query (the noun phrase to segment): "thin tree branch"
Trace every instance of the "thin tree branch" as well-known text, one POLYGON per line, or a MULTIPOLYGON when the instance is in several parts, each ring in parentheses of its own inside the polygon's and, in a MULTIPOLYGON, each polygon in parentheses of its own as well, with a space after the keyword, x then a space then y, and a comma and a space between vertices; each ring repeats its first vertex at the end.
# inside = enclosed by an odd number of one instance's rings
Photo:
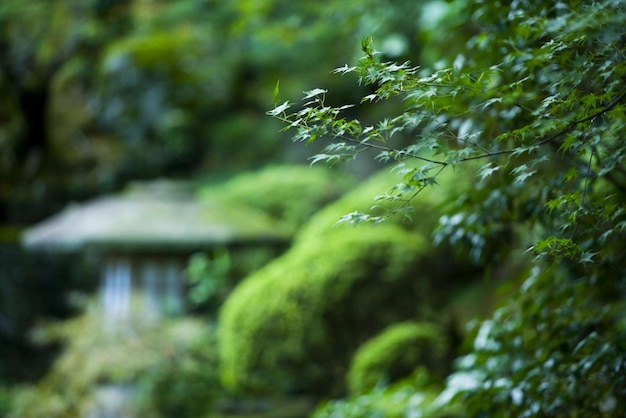
MULTIPOLYGON (((545 137, 536 144, 538 146, 544 145, 569 132, 581 123, 587 122, 613 109, 626 95, 626 90, 624 90, 619 94, 605 106, 601 109, 586 117, 570 122, 567 126, 556 132, 545 137)), ((516 151, 516 149, 510 149, 493 152, 491 152, 475 156, 467 157, 460 160, 461 161, 468 161, 492 157, 506 154, 510 154, 516 151)))

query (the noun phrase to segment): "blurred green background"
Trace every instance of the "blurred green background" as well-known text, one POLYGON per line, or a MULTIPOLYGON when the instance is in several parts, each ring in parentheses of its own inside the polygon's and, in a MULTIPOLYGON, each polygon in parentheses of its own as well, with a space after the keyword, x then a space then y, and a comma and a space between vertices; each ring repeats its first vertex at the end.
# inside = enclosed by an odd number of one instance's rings
MULTIPOLYGON (((376 87, 359 84, 355 74, 335 74, 332 69, 357 63, 362 39, 372 37, 382 60, 438 69, 453 63, 459 51, 478 30, 473 21, 458 17, 467 1, 357 0, 82 0, 3 0, 0 4, 0 352, 0 417, 23 418, 196 417, 460 417, 464 413, 457 399, 440 406, 436 403, 459 356, 470 352, 472 339, 488 344, 486 325, 465 328, 473 318, 492 315, 494 307, 517 289, 525 277, 534 280, 512 312, 550 315, 542 305, 528 308, 524 298, 547 297, 560 274, 536 274, 510 226, 515 221, 491 222, 490 213, 469 214, 487 227, 457 236, 480 248, 477 256, 461 246, 433 242, 433 230, 455 200, 503 200, 475 189, 470 167, 441 175, 436 188, 428 188, 411 203, 413 220, 395 217, 379 225, 335 226, 340 217, 355 210, 384 215, 393 205, 384 201, 372 209, 372 199, 398 182, 398 176, 370 153, 339 167, 310 166, 310 157, 327 145, 322 139, 310 144, 294 143, 278 119, 266 115, 278 103, 297 100, 313 88, 327 89, 329 106, 358 103, 376 87), (98 264, 108 262, 96 252, 63 253, 26 251, 19 240, 25 230, 74 203, 112 194, 122 194, 153 181, 182 183, 195 203, 211 207, 255 245, 236 240, 184 255, 185 314, 151 322, 131 313, 109 333, 98 302, 98 264), (271 229, 285 242, 266 242, 252 232, 271 229), (106 412, 99 405, 114 405, 115 415, 106 412)), ((403 112, 402 100, 394 99, 350 108, 345 116, 359 119, 364 126, 403 112)), ((565 286, 546 306, 565 300, 584 301, 583 294, 565 286)), ((524 330, 504 327, 502 331, 520 338, 524 330)), ((486 8, 497 27, 497 8, 486 8)), ((399 148, 415 138, 398 136, 399 148)), ((454 217, 445 219, 451 229, 461 221, 454 217)), ((514 363, 507 356, 501 368, 514 363)), ((493 366, 481 356, 484 368, 493 366)))
MULTIPOLYGON (((144 0, 35 1, 7 0, 0 4, 0 191, 0 387, 14 388, 41 382, 37 402, 49 416, 77 413, 67 398, 54 408, 55 399, 76 397, 89 388, 71 389, 108 380, 134 380, 101 376, 67 377, 86 363, 98 363, 106 348, 88 350, 75 340, 97 333, 98 327, 72 322, 74 331, 41 331, 42 323, 60 323, 86 310, 97 290, 98 278, 94 261, 79 255, 28 253, 21 248, 18 240, 23 229, 62 210, 66 205, 125 189, 131 182, 164 178, 187 181, 201 191, 200 199, 220 199, 230 204, 255 205, 280 220, 293 235, 313 213, 342 194, 351 186, 383 166, 363 159, 343 169, 301 168, 320 145, 293 144, 279 122, 265 114, 274 106, 273 91, 279 81, 281 98, 296 98, 313 86, 331 90, 333 102, 357 103, 368 91, 352 78, 332 74, 332 68, 354 63, 360 57, 360 40, 373 35, 387 58, 418 63, 425 56, 427 33, 446 8, 442 2, 387 1, 180 0, 174 1, 144 0), (75 357, 68 371, 59 366, 59 354, 75 357)), ((276 256, 275 252, 259 249, 232 255, 223 249, 211 254, 197 254, 190 263, 192 306, 211 324, 221 303, 235 283, 276 256), (220 270, 219 257, 231 257, 228 268, 220 270)), ((168 370, 159 370, 145 379, 148 394, 168 370)), ((363 108, 354 115, 375 120, 382 110, 363 108)), ((215 378, 216 370, 209 371, 205 380, 215 378)), ((21 411, 22 416, 36 416, 37 412, 21 411)), ((1 399, 19 399, 8 394, 1 399)), ((215 396, 206 394, 206 404, 215 396)))

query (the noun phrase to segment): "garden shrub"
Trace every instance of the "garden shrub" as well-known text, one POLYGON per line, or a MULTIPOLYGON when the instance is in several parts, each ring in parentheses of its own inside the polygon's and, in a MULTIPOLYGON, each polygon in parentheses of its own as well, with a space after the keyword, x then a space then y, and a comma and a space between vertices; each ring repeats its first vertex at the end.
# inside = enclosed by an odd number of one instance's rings
POLYGON ((391 326, 362 345, 354 355, 347 377, 347 384, 349 392, 354 395, 358 395, 368 392, 380 384, 386 385, 408 376, 419 366, 425 367, 427 373, 443 378, 449 369, 446 361, 448 346, 444 332, 438 325, 428 323, 402 322, 391 326))
POLYGON ((0 381, 0 417, 4 417, 10 411, 12 403, 12 391, 9 385, 5 385, 0 381))
POLYGON ((307 221, 317 211, 339 197, 352 183, 346 173, 340 174, 323 166, 296 166, 282 165, 280 166, 271 166, 255 172, 249 172, 238 175, 219 185, 205 187, 200 193, 202 199, 206 201, 219 200, 239 205, 245 205, 261 211, 282 222, 290 231, 294 232, 307 221))
POLYGON ((159 418, 169 416, 188 418, 203 416, 214 407, 214 400, 218 396, 220 388, 217 378, 217 357, 213 332, 207 324, 193 319, 171 319, 149 324, 137 319, 127 324, 116 324, 116 328, 108 328, 96 312, 89 312, 83 316, 57 324, 50 325, 39 331, 39 338, 64 341, 67 346, 48 374, 34 386, 27 386, 16 390, 9 418, 60 418, 88 416, 101 390, 109 388, 124 388, 129 401, 125 406, 135 416, 159 418))
POLYGON ((435 403, 440 390, 439 382, 423 369, 419 368, 411 376, 388 386, 378 386, 365 393, 351 396, 344 399, 330 400, 320 403, 310 418, 364 418, 451 418, 464 416, 460 413, 458 405, 454 403, 441 407, 435 403))
MULTIPOLYGON (((429 257, 422 259, 422 269, 429 272, 432 279, 436 279, 429 303, 430 307, 434 309, 447 304, 451 295, 458 290, 465 288, 484 276, 484 268, 470 259, 469 252, 457 251, 444 240, 438 242, 434 235, 445 212, 455 199, 469 189, 470 177, 466 176, 460 179, 455 176, 461 173, 450 171, 438 177, 438 187, 427 187, 411 201, 411 219, 399 214, 388 218, 382 223, 390 224, 416 235, 427 237, 434 236, 429 245, 429 257)), ((295 241, 300 242, 318 239, 324 242, 330 239, 336 234, 348 233, 355 228, 350 221, 337 223, 345 216, 357 212, 366 212, 373 216, 385 216, 403 203, 399 201, 394 202, 389 200, 375 201, 376 196, 388 188, 390 184, 397 183, 402 179, 395 170, 388 167, 374 174, 345 194, 316 213, 297 233, 295 241)), ((377 228, 380 224, 373 222, 358 223, 357 229, 377 228)))
POLYGON ((102 70, 106 72, 114 69, 119 60, 130 59, 141 69, 156 72, 160 72, 180 83, 197 81, 201 74, 199 70, 192 66, 181 65, 182 60, 194 58, 201 59, 202 52, 209 52, 209 44, 201 32, 186 27, 159 33, 130 37, 111 44, 106 52, 102 70))
POLYGON ((419 316, 428 295, 427 273, 421 269, 420 258, 427 250, 426 242, 421 236, 408 233, 390 223, 371 228, 353 228, 328 237, 325 241, 317 240, 301 241, 289 251, 243 281, 222 306, 218 339, 222 383, 230 389, 240 392, 281 392, 306 391, 326 394, 343 390, 342 384, 351 355, 362 342, 390 324, 419 316))
MULTIPOLYGON (((387 190, 391 193, 395 193, 388 186, 395 184, 401 189, 401 178, 396 171, 387 167, 374 174, 337 200, 316 213, 311 219, 298 233, 297 238, 307 239, 327 233, 351 228, 350 222, 338 223, 345 215, 356 212, 366 212, 371 216, 384 216, 403 204, 401 201, 379 200, 375 199, 387 190)), ((453 190, 461 188, 464 183, 456 178, 442 175, 440 179, 441 184, 439 188, 427 187, 411 202, 410 218, 398 215, 387 219, 392 223, 428 236, 432 233, 453 190)), ((366 228, 370 224, 360 224, 359 227, 366 228)))

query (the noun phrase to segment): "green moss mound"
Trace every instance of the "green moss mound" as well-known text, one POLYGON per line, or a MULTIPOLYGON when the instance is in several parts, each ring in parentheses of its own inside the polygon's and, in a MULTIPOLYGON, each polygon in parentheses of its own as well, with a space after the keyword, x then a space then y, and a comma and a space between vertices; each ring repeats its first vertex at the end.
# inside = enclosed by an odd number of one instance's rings
MULTIPOLYGON (((385 216, 402 203, 386 200, 375 202, 375 198, 403 180, 402 175, 386 167, 319 211, 299 230, 295 238, 296 243, 314 240, 325 242, 354 229, 376 231, 380 224, 368 222, 355 225, 337 222, 345 215, 357 211, 376 216, 385 216)), ((438 226, 441 215, 452 206, 453 201, 467 190, 472 178, 463 170, 456 168, 447 168, 437 178, 438 185, 425 187, 410 203, 411 207, 410 218, 400 215, 391 216, 381 223, 385 225, 393 225, 409 233, 427 238, 431 237, 438 226)), ((471 262, 467 253, 456 253, 451 257, 452 250, 446 241, 436 245, 432 239, 428 249, 429 257, 422 259, 422 269, 429 272, 429 277, 434 287, 429 304, 433 311, 446 304, 451 292, 460 287, 465 288, 469 282, 483 276, 481 267, 471 262)))
MULTIPOLYGON (((375 199, 388 191, 402 181, 402 176, 396 172, 386 168, 373 175, 337 200, 315 214, 311 219, 298 233, 297 239, 309 239, 352 228, 352 225, 337 222, 345 215, 356 211, 368 214, 372 216, 385 216, 391 211, 398 208, 403 202, 375 199)), ((452 169, 447 169, 437 179, 438 185, 426 187, 410 202, 410 208, 409 217, 398 215, 393 216, 385 221, 427 236, 432 233, 444 208, 456 191, 461 190, 467 183, 467 178, 452 169)), ((371 224, 360 224, 359 227, 367 227, 371 224)))
POLYGON ((390 223, 370 228, 352 228, 325 241, 315 240, 301 242, 284 255, 249 277, 236 288, 221 310, 218 338, 222 382, 229 388, 239 392, 273 392, 306 391, 310 393, 327 394, 343 390, 343 380, 352 354, 361 343, 390 324, 419 316, 422 303, 428 299, 428 285, 420 266, 420 259, 428 245, 423 238, 406 232, 390 223))
POLYGON ((200 193, 201 199, 208 202, 218 200, 239 205, 243 205, 262 211, 274 219, 280 221, 292 232, 304 224, 318 210, 335 200, 353 184, 349 176, 344 173, 338 173, 322 166, 296 166, 283 165, 268 167, 258 171, 240 174, 217 186, 207 186, 200 193))
POLYGON ((349 392, 354 395, 362 394, 370 391, 380 384, 388 384, 410 375, 417 367, 422 366, 429 373, 443 377, 449 368, 446 362, 448 346, 444 332, 436 324, 426 323, 404 322, 390 326, 378 335, 364 343, 354 355, 347 377, 347 383, 349 392))

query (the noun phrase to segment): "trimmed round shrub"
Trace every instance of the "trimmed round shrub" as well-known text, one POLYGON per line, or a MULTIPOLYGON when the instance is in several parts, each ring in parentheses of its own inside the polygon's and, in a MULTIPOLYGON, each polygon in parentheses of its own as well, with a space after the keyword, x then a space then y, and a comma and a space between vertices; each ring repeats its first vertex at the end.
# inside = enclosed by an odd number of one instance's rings
POLYGON ((420 258, 427 250, 427 244, 423 237, 408 233, 390 223, 370 228, 354 228, 330 235, 324 240, 302 241, 287 253, 247 278, 235 289, 221 309, 218 339, 222 383, 236 392, 292 392, 303 391, 325 395, 343 391, 345 374, 353 353, 361 343, 390 324, 418 316, 428 297, 428 283, 420 266, 420 258))
MULTIPOLYGON (((375 198, 403 179, 397 173, 386 168, 372 176, 319 211, 299 230, 295 238, 296 243, 314 240, 328 241, 329 235, 348 233, 354 229, 364 230, 371 229, 375 230, 380 224, 368 222, 355 225, 337 222, 345 215, 357 211, 376 216, 385 216, 401 203, 382 200, 373 208, 375 198)), ((451 203, 467 186, 471 179, 464 171, 450 168, 439 176, 437 180, 439 184, 434 187, 427 187, 411 201, 411 219, 397 214, 380 223, 386 225, 394 225, 398 228, 423 237, 432 237, 441 216, 450 207, 451 203)), ((482 267, 473 263, 463 254, 455 254, 451 256, 453 251, 445 240, 437 246, 432 238, 428 247, 429 256, 422 259, 422 270, 429 272, 429 277, 432 283, 429 305, 434 310, 446 305, 451 295, 459 288, 464 288, 474 280, 483 277, 482 267)))
POLYGON ((289 231, 294 232, 307 221, 318 210, 339 197, 352 183, 349 176, 337 172, 321 166, 285 166, 271 166, 258 171, 240 174, 217 186, 207 186, 201 192, 201 199, 211 201, 215 199, 249 207, 262 211, 285 225, 289 231))
POLYGON ((426 372, 443 378, 450 367, 446 363, 448 345, 444 332, 437 325, 429 323, 402 322, 391 326, 362 345, 354 355, 347 377, 347 384, 349 392, 354 395, 362 394, 370 391, 378 385, 386 385, 408 376, 419 367, 423 367, 426 372))
MULTIPOLYGON (((400 201, 378 200, 375 198, 388 192, 392 187, 402 181, 402 177, 390 169, 386 168, 373 175, 353 189, 316 213, 304 227, 298 231, 297 239, 309 239, 329 233, 349 229, 354 226, 344 223, 337 223, 341 218, 349 213, 360 212, 373 216, 385 216, 402 204, 400 201)), ((398 215, 388 218, 384 223, 393 223, 405 229, 429 236, 436 226, 444 208, 455 191, 467 184, 467 176, 461 178, 457 172, 451 170, 443 173, 438 177, 438 184, 434 187, 427 187, 411 200, 409 217, 398 215)), ((360 223, 358 228, 369 227, 370 223, 360 223)))

